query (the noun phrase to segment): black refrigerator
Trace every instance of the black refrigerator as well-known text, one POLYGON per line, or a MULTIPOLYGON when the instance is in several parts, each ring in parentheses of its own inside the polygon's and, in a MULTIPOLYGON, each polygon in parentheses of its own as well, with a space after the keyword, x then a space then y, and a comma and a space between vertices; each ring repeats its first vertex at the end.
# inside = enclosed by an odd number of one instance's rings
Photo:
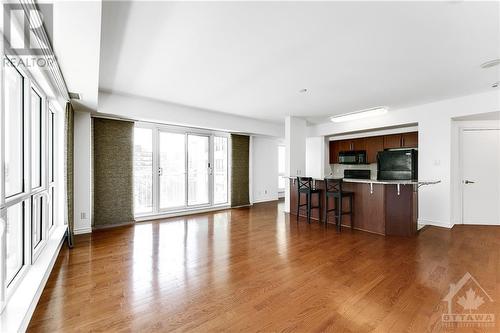
POLYGON ((415 149, 399 149, 397 150, 387 150, 379 152, 377 156, 377 180, 418 180, 418 151, 415 149))

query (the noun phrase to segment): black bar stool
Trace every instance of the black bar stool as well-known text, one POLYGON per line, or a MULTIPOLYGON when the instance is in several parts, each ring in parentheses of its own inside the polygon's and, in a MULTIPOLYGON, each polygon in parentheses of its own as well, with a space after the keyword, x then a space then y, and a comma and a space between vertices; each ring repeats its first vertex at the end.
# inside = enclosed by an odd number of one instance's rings
POLYGON ((326 200, 324 212, 325 218, 325 228, 328 223, 328 213, 334 211, 335 213, 337 230, 341 231, 342 219, 342 215, 350 215, 351 223, 351 230, 353 227, 353 217, 354 192, 343 191, 342 187, 343 179, 333 179, 325 178, 325 192, 326 200), (349 211, 345 212, 342 211, 342 200, 345 196, 349 198, 349 211), (330 196, 334 198, 335 208, 329 209, 328 205, 330 196))
POLYGON ((316 189, 312 187, 312 177, 297 177, 298 198, 297 209, 297 223, 299 219, 300 208, 306 206, 307 214, 307 221, 310 225, 311 210, 317 208, 320 213, 321 206, 320 189, 316 189), (312 196, 314 194, 318 194, 318 206, 311 206, 312 196), (306 203, 301 205, 301 194, 306 194, 306 203))

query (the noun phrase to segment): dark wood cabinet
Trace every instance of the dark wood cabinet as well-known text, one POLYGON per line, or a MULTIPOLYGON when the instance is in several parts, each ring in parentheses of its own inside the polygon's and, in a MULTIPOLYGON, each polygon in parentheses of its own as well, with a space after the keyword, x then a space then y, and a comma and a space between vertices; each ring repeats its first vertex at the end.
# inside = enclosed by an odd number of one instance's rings
POLYGON ((407 133, 387 135, 384 136, 384 149, 403 148, 414 148, 418 147, 418 132, 407 132, 407 133))
POLYGON ((340 141, 330 141, 329 144, 329 163, 332 164, 338 163, 338 157, 340 150, 340 141))
POLYGON ((384 149, 388 149, 401 148, 401 134, 394 134, 390 135, 385 135, 383 138, 383 143, 384 149))
POLYGON ((377 155, 379 151, 383 151, 384 149, 384 137, 382 136, 378 136, 374 137, 370 137, 366 138, 365 143, 366 141, 366 146, 367 162, 370 163, 376 163, 377 161, 377 155))
POLYGON ((366 139, 364 138, 361 138, 357 139, 350 140, 351 142, 351 146, 354 151, 366 150, 366 139))
POLYGON ((351 150, 352 145, 352 141, 350 140, 340 140, 339 142, 338 140, 339 147, 339 151, 351 151, 352 149, 351 150))
POLYGON ((405 148, 414 148, 418 147, 418 132, 410 132, 408 133, 403 133, 402 136, 402 144, 401 146, 405 148))
POLYGON ((407 133, 394 134, 388 135, 344 140, 330 141, 329 146, 329 160, 330 164, 338 163, 338 158, 339 152, 348 151, 359 151, 365 150, 367 154, 367 163, 377 163, 377 154, 385 149, 404 148, 414 148, 418 147, 418 132, 409 132, 407 133))

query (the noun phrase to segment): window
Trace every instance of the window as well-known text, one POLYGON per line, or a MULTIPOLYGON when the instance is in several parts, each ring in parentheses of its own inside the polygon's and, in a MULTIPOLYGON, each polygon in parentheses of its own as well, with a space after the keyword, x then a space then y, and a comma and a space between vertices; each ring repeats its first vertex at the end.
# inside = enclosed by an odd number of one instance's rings
POLYGON ((0 271, 5 272, 0 281, 0 303, 6 301, 5 297, 12 294, 24 275, 36 261, 43 249, 50 234, 49 229, 55 224, 57 185, 54 168, 56 164, 56 113, 49 109, 47 101, 43 93, 25 73, 23 68, 17 68, 8 59, 4 58, 4 72, 2 88, 4 96, 4 104, 1 110, 4 121, 1 123, 0 134, 4 152, 1 156, 4 167, 0 182, 5 185, 0 192, 1 216, 6 222, 5 238, 0 238, 0 245, 5 251, 0 251, 0 271))
POLYGON ((143 128, 135 128, 134 133, 134 164, 133 168, 134 176, 134 205, 136 213, 147 213, 152 212, 153 204, 152 194, 153 186, 153 160, 152 137, 152 130, 143 128))
POLYGON ((286 164, 285 157, 285 146, 278 146, 278 190, 281 192, 285 190, 286 183, 285 178, 285 162, 286 164))
POLYGON ((43 142, 42 131, 42 99, 35 90, 31 89, 31 116, 32 121, 31 132, 31 142, 32 144, 31 149, 32 153, 31 157, 32 161, 32 172, 31 174, 32 188, 39 188, 42 184, 42 146, 43 142))
POLYGON ((43 224, 44 202, 43 197, 39 196, 34 196, 32 203, 32 248, 35 249, 41 242, 43 238, 43 224))
POLYGON ((5 134, 5 159, 4 163, 5 167, 4 171, 5 181, 5 196, 10 197, 23 192, 24 176, 23 177, 24 167, 24 131, 23 92, 23 76, 12 66, 4 66, 5 72, 5 124, 4 128, 5 134))
POLYGON ((134 194, 135 202, 134 211, 136 215, 155 214, 166 212, 180 211, 193 208, 224 204, 228 202, 228 137, 201 130, 194 132, 186 128, 164 126, 144 127, 140 125, 135 128, 134 161, 134 194))
POLYGON ((55 113, 51 110, 49 110, 49 180, 52 184, 55 180, 55 174, 54 170, 55 166, 55 113))
POLYGON ((24 222, 24 206, 23 202, 21 202, 12 206, 7 209, 6 228, 6 285, 9 285, 24 265, 24 232, 23 228, 24 222))
POLYGON ((159 183, 160 191, 160 195, 159 199, 160 205, 160 209, 165 209, 185 206, 186 196, 186 191, 185 176, 186 172, 185 167, 186 163, 185 158, 185 134, 165 132, 161 131, 159 134, 159 175, 160 179, 159 183))
POLYGON ((55 187, 52 186, 50 189, 50 199, 51 197, 50 204, 50 228, 51 228, 55 225, 56 215, 55 217, 56 211, 56 204, 55 187))
POLYGON ((188 136, 188 205, 201 205, 209 203, 209 136, 194 135, 190 134, 188 136))
POLYGON ((228 201, 228 138, 215 136, 214 139, 214 145, 215 147, 214 156, 214 204, 220 204, 229 202, 228 201))

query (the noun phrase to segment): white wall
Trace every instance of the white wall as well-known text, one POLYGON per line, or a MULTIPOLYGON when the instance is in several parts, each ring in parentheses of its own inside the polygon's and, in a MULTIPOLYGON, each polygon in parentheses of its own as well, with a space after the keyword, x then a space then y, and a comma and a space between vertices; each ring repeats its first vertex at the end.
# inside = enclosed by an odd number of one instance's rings
POLYGON ((91 120, 90 113, 86 112, 81 112, 75 111, 74 122, 74 233, 78 234, 91 232, 91 120), (81 213, 85 214, 86 218, 82 219, 81 213))
POLYGON ((279 140, 273 138, 257 136, 252 136, 252 153, 251 157, 252 171, 252 203, 276 200, 278 199, 278 148, 279 140))
POLYGON ((99 92, 99 101, 98 112, 100 113, 128 119, 200 128, 238 133, 263 135, 275 137, 283 137, 284 133, 284 128, 283 124, 264 121, 191 107, 148 99, 144 98, 99 92))
POLYGON ((452 118, 461 116, 491 112, 500 110, 500 93, 497 89, 489 92, 450 99, 432 103, 391 111, 383 116, 342 123, 330 123, 320 124, 308 127, 308 136, 327 136, 344 133, 393 126, 400 126, 417 123, 419 130, 419 180, 441 180, 440 184, 421 188, 419 192, 419 223, 448 227, 454 226, 452 218, 456 209, 452 203, 452 183, 451 168, 452 156, 451 152, 452 142, 452 118))
MULTIPOLYGON (((306 165, 306 137, 307 129, 305 120, 300 118, 288 116, 285 120, 285 144, 286 150, 285 175, 290 176, 305 175, 306 165)), ((285 188, 285 205, 284 212, 290 212, 290 191, 289 180, 287 180, 285 188)))
POLYGON ((317 137, 306 137, 306 156, 305 171, 305 175, 315 178, 322 178, 325 176, 325 172, 324 168, 325 164, 325 159, 329 157, 325 153, 325 141, 324 137, 319 136, 317 137))

